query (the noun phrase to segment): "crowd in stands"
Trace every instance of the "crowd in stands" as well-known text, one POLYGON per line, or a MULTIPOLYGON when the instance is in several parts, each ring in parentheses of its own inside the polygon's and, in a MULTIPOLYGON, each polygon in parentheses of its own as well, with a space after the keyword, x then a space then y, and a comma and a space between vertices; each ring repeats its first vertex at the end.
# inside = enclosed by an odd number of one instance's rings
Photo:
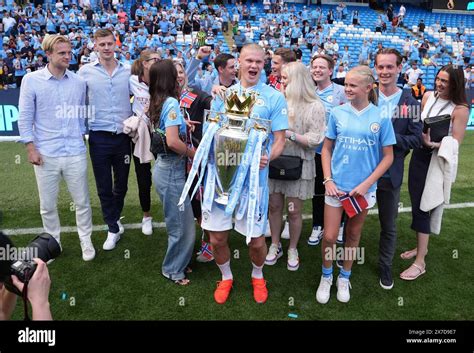
MULTIPOLYGON (((267 50, 269 63, 274 51, 279 47, 290 47, 295 51, 297 58, 308 65, 311 57, 317 54, 327 54, 333 57, 336 63, 333 79, 342 81, 348 70, 358 64, 367 64, 372 68, 375 53, 384 45, 374 37, 359 40, 362 44, 355 59, 353 47, 339 45, 333 29, 336 22, 348 26, 368 28, 375 33, 396 33, 406 36, 400 51, 404 53, 404 67, 399 83, 413 86, 419 76, 414 75, 407 83, 405 74, 415 62, 424 68, 442 66, 448 60, 457 65, 464 66, 466 74, 466 88, 470 87, 473 50, 469 34, 463 21, 459 22, 456 35, 452 40, 462 44, 462 48, 453 53, 441 36, 437 42, 432 42, 424 35, 429 27, 436 33, 446 32, 446 24, 438 20, 434 23, 426 23, 420 18, 416 35, 398 30, 408 10, 402 5, 396 12, 390 4, 385 13, 377 16, 375 23, 364 23, 356 7, 349 9, 342 3, 336 6, 298 6, 278 0, 266 0, 261 4, 251 2, 226 5, 214 3, 207 4, 202 0, 195 1, 175 0, 168 2, 145 0, 132 3, 128 0, 57 0, 56 3, 37 1, 20 5, 10 0, 0 0, 0 85, 4 88, 20 87, 24 74, 44 67, 46 60, 41 44, 45 35, 56 33, 67 35, 73 44, 73 56, 70 67, 74 72, 82 65, 95 60, 97 56, 94 51, 92 37, 96 30, 103 27, 110 29, 116 34, 118 47, 116 56, 122 62, 130 66, 144 48, 161 52, 161 58, 173 58, 186 64, 194 56, 198 30, 204 33, 205 43, 213 49, 208 61, 204 62, 198 77, 204 90, 209 92, 212 82, 217 75, 216 67, 209 65, 220 52, 229 52, 237 57, 241 47, 247 42, 256 42, 267 50), (232 31, 233 47, 228 46, 222 35, 232 31)), ((270 73, 270 64, 267 63, 263 81, 270 73)), ((426 82, 431 89, 433 83, 426 82)))

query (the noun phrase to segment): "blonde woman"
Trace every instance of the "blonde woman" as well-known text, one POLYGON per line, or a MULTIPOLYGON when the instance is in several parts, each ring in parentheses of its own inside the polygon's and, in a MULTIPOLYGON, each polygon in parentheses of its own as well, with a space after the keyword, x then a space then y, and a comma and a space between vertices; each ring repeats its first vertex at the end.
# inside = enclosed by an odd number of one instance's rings
MULTIPOLYGON (((339 197, 346 194, 355 197, 364 197, 367 203, 367 207, 347 221, 344 253, 348 253, 348 249, 357 250, 359 243, 363 225, 369 208, 374 207, 376 200, 376 182, 386 172, 393 162, 393 146, 396 142, 391 119, 382 117, 381 111, 377 106, 377 95, 373 87, 375 81, 371 71, 367 66, 357 66, 348 72, 345 81, 345 93, 349 102, 333 109, 329 117, 327 130, 322 152, 323 182, 325 186, 324 236, 322 242, 322 276, 316 295, 317 301, 322 304, 327 303, 330 297, 330 290, 333 279, 332 262, 336 259, 335 246, 340 224, 343 208, 339 197)), ((344 258, 343 267, 340 271, 337 281, 337 299, 342 302, 348 302, 350 298, 350 281, 351 269, 354 258, 344 258)), ((357 253, 351 250, 351 254, 357 253)))
POLYGON ((299 157, 303 160, 301 177, 297 180, 284 180, 270 179, 269 186, 270 198, 269 205, 269 220, 272 237, 272 242, 265 263, 272 266, 284 254, 281 248, 280 239, 284 202, 286 197, 288 201, 288 215, 290 239, 287 266, 288 270, 295 271, 299 268, 299 260, 297 246, 302 228, 302 209, 304 200, 312 199, 314 193, 315 163, 314 155, 316 146, 321 143, 324 138, 325 126, 325 108, 319 97, 315 94, 313 82, 309 70, 300 62, 292 62, 284 66, 281 73, 283 91, 288 103, 288 117, 290 129, 286 130, 286 136, 287 140, 282 155, 299 157))

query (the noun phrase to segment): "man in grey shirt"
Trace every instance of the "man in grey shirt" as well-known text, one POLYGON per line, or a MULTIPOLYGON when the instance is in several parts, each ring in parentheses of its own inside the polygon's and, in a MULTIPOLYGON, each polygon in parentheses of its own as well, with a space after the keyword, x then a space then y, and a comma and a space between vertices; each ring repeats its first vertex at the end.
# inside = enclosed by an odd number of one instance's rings
POLYGON ((99 59, 82 67, 78 73, 86 82, 88 103, 90 107, 89 126, 89 142, 91 159, 104 220, 108 226, 108 236, 103 246, 104 251, 114 249, 124 230, 120 222, 120 216, 123 208, 127 187, 131 156, 131 141, 128 135, 123 132, 123 121, 132 115, 129 92, 129 83, 130 71, 115 59, 116 40, 113 33, 107 29, 99 29, 94 33, 95 49, 99 54, 99 59))

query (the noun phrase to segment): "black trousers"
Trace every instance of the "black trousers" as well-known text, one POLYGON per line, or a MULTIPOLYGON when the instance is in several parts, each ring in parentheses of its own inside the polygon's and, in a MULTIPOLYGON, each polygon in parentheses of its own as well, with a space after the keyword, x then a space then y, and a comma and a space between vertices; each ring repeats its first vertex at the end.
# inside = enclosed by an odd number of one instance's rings
POLYGON ((325 187, 323 184, 323 173, 321 160, 321 156, 318 152, 315 155, 315 167, 316 171, 315 184, 315 190, 314 195, 312 200, 313 212, 313 227, 319 226, 324 227, 324 215, 325 193, 325 187))
POLYGON ((103 218, 108 227, 109 231, 113 233, 118 233, 119 229, 117 222, 120 218, 124 203, 125 196, 128 189, 128 178, 131 160, 131 144, 130 137, 125 134, 118 134, 102 131, 89 131, 89 138, 90 154, 98 195, 100 200, 103 218))
POLYGON ((381 227, 379 246, 379 268, 391 268, 394 255, 395 254, 397 233, 396 220, 398 216, 398 207, 400 196, 400 187, 396 188, 393 188, 390 178, 381 177, 378 182, 376 194, 379 214, 379 219, 381 227))
MULTIPOLYGON (((143 212, 149 212, 151 208, 151 196, 150 198, 152 182, 151 163, 140 163, 140 158, 133 156, 135 172, 137 180, 139 196, 139 201, 143 212)), ((132 155, 134 150, 135 146, 132 141, 132 155)))

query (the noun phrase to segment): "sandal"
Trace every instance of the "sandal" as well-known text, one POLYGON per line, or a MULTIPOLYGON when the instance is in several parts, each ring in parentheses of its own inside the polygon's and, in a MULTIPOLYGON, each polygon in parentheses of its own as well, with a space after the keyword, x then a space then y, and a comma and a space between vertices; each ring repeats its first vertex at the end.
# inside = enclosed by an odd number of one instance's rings
POLYGON ((412 265, 400 274, 400 278, 404 280, 411 281, 416 279, 420 276, 426 273, 426 266, 424 267, 420 267, 422 266, 415 264, 417 263, 413 263, 412 265), (412 272, 414 273, 410 276, 407 275, 407 272, 409 272, 411 268, 414 268, 416 272, 412 272))
POLYGON ((169 274, 162 273, 163 276, 167 279, 175 283, 176 284, 181 286, 185 286, 190 284, 190 280, 187 278, 175 279, 174 280, 172 275, 167 275, 169 274))

